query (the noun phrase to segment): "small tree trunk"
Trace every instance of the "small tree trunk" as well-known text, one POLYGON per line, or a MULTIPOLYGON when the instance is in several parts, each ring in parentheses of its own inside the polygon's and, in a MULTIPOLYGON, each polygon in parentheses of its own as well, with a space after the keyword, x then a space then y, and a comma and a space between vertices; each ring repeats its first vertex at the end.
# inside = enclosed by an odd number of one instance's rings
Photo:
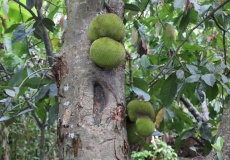
MULTIPOLYGON (((224 140, 224 144, 222 150, 224 160, 229 160, 230 158, 230 122, 229 124, 230 120, 230 100, 226 109, 227 110, 225 110, 222 118, 220 124, 217 135, 216 137, 217 137, 221 136, 224 140)), ((217 160, 218 159, 217 157, 216 150, 213 149, 211 153, 209 154, 207 159, 213 160, 217 160)))
MULTIPOLYGON (((69 1, 68 8, 68 27, 66 31, 64 43, 62 50, 62 60, 64 65, 62 69, 60 77, 64 77, 62 78, 59 90, 60 94, 59 105, 59 123, 58 127, 59 159, 77 159, 82 160, 97 159, 106 160, 117 159, 121 160, 126 159, 127 152, 126 129, 125 130, 124 83, 125 79, 124 64, 118 68, 109 70, 100 68, 93 63, 89 56, 89 51, 91 43, 88 38, 87 33, 88 26, 93 18, 99 14, 101 0, 76 0, 74 1, 69 1)), ((122 0, 109 1, 110 9, 116 12, 121 18, 123 15, 123 7, 124 5, 122 0)))

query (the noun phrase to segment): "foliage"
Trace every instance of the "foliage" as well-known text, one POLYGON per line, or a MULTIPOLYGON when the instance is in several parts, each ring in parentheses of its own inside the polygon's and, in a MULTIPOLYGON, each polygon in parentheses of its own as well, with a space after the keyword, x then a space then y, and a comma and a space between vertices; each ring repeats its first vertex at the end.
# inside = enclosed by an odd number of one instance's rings
POLYGON ((145 150, 141 152, 132 152, 132 155, 131 155, 134 160, 145 160, 147 158, 155 158, 157 160, 176 160, 178 159, 177 155, 172 147, 168 145, 163 141, 159 139, 156 139, 156 143, 157 147, 156 147, 152 144, 149 146, 152 147, 152 150, 150 151, 145 150))
POLYGON ((215 2, 210 0, 196 1, 137 1, 125 0, 125 11, 126 35, 125 45, 129 54, 129 61, 127 65, 126 95, 128 100, 132 100, 135 96, 144 97, 148 94, 149 100, 153 105, 156 115, 156 129, 162 132, 177 135, 174 149, 179 150, 187 138, 194 136, 204 138, 204 154, 207 155, 210 151, 217 129, 218 124, 224 111, 226 105, 229 100, 229 80, 228 76, 230 72, 229 65, 230 60, 228 56, 229 52, 228 48, 230 38, 229 34, 230 22, 229 16, 230 10, 228 1, 215 2))
POLYGON ((217 154, 218 160, 223 160, 223 156, 222 149, 224 143, 224 139, 222 137, 218 137, 215 144, 212 144, 212 147, 217 150, 217 154))
MULTIPOLYGON (((186 139, 193 136, 204 138, 204 154, 207 155, 213 147, 218 150, 218 155, 221 155, 222 140, 219 139, 218 144, 213 144, 218 125, 230 96, 229 79, 230 70, 229 65, 230 61, 229 50, 230 38, 229 34, 230 24, 230 5, 227 0, 223 1, 205 0, 200 1, 164 0, 124 0, 125 4, 124 22, 126 33, 125 47, 127 51, 126 77, 126 92, 127 102, 138 97, 152 103, 156 116, 156 129, 161 132, 176 135, 175 149, 178 150, 186 139)), ((45 1, 37 0, 35 5, 35 1, 25 0, 15 1, 17 0, 8 1, 4 0, 0 5, 1 20, 0 31, 0 114, 1 140, 0 159, 8 158, 27 159, 44 158, 48 153, 51 159, 56 156, 56 152, 49 148, 56 145, 54 126, 58 111, 58 105, 56 101, 58 93, 58 87, 51 69, 54 62, 62 45, 61 38, 63 30, 66 26, 66 8, 61 0, 45 1)), ((135 156, 141 158, 155 155, 147 151, 135 156)), ((104 9, 105 0, 101 0, 101 9, 104 9)), ((169 149, 165 145, 158 144, 169 149)), ((158 152, 165 154, 162 150, 158 152)))
POLYGON ((1 36, 0 41, 1 42, 0 55, 0 128, 6 132, 1 133, 1 140, 0 159, 52 159, 57 156, 56 137, 56 131, 55 120, 57 119, 58 107, 56 99, 58 93, 56 84, 53 80, 51 68, 52 59, 50 56, 55 52, 59 52, 61 45, 61 37, 62 33, 57 20, 61 18, 60 11, 63 15, 66 13, 65 8, 62 8, 63 2, 59 0, 55 0, 51 2, 45 1, 40 4, 36 0, 36 7, 34 1, 22 0, 20 1, 5 1, 0 3, 1 20, 0 31, 1 36), (50 50, 46 50, 49 44, 50 50), (46 33, 47 37, 43 37, 46 33))

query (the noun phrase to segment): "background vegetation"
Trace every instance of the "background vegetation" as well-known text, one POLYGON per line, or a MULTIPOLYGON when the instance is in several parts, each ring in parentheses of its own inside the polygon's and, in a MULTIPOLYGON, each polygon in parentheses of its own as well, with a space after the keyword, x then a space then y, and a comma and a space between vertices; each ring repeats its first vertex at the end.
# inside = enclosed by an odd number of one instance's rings
MULTIPOLYGON (((229 84, 230 64, 229 51, 230 5, 229 1, 197 0, 186 1, 182 0, 175 1, 171 0, 124 0, 125 4, 124 22, 126 26, 126 35, 125 46, 127 51, 126 82, 126 91, 127 103, 138 96, 153 104, 157 116, 156 121, 156 129, 162 133, 169 135, 166 143, 170 144, 169 140, 173 140, 171 144, 175 150, 181 150, 183 156, 207 155, 214 144, 218 126, 229 98, 230 91, 229 84), (196 140, 190 145, 186 147, 190 139, 196 140)), ((30 0, 14 0, 8 1, 4 0, 0 2, 1 9, 0 42, 0 130, 2 130, 0 138, 1 147, 0 152, 0 159, 6 158, 11 159, 53 159, 57 157, 56 136, 56 128, 58 108, 57 102, 58 90, 52 70, 62 45, 62 35, 67 23, 65 6, 62 1, 56 0, 48 1, 30 0)), ((105 2, 101 0, 102 6, 105 2)))

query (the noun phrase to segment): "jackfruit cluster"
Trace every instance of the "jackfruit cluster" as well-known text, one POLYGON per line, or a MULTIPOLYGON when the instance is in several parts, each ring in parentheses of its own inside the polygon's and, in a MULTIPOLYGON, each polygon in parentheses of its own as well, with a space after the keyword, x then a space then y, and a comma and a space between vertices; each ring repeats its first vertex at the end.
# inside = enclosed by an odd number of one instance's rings
POLYGON ((108 13, 110 14, 102 14, 94 18, 90 24, 88 30, 88 35, 89 39, 93 42, 90 49, 90 56, 93 62, 97 64, 99 66, 104 68, 108 68, 110 69, 118 67, 125 59, 125 50, 123 46, 119 41, 123 40, 125 32, 125 28, 122 21, 121 20, 116 14, 108 13))
POLYGON ((155 113, 153 107, 150 102, 146 102, 137 100, 132 100, 127 106, 128 117, 129 117, 130 122, 127 123, 127 129, 129 145, 130 144, 132 145, 138 143, 143 137, 147 137, 151 135, 154 131, 155 127, 154 123, 155 119, 155 113))

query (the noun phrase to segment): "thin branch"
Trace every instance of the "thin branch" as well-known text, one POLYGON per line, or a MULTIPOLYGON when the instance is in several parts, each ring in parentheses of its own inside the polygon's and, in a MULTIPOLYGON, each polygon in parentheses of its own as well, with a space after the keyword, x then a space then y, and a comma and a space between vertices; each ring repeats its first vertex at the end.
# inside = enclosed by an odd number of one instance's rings
POLYGON ((226 32, 227 31, 223 31, 223 40, 222 44, 223 42, 224 56, 224 64, 227 65, 227 55, 226 42, 225 44, 226 40, 226 36, 225 38, 226 32))
MULTIPOLYGON (((43 32, 44 30, 43 38, 45 46, 46 52, 50 66, 54 65, 53 64, 53 55, 52 46, 49 35, 44 25, 42 23, 43 32)), ((37 11, 38 15, 40 21, 41 20, 42 21, 43 20, 43 16, 41 10, 39 10, 37 11)))
POLYGON ((19 86, 19 88, 23 85, 26 80, 33 75, 44 70, 51 70, 51 68, 43 68, 41 69, 40 69, 34 72, 29 75, 23 80, 19 86))
POLYGON ((189 100, 190 99, 184 98, 186 97, 181 97, 180 99, 189 111, 199 123, 199 121, 207 122, 205 120, 199 112, 193 105, 189 100))
MULTIPOLYGON (((34 118, 36 123, 37 123, 38 127, 41 128, 42 126, 42 124, 39 120, 36 114, 35 115, 35 111, 33 109, 32 114, 33 118, 34 118)), ((28 105, 29 108, 34 109, 35 107, 30 103, 28 97, 24 94, 23 93, 24 100, 25 100, 27 105, 28 105)))
POLYGON ((148 0, 148 1, 145 6, 141 12, 141 13, 138 17, 137 19, 140 19, 147 7, 150 1, 151 0, 148 0))
POLYGON ((49 3, 54 6, 60 8, 67 8, 63 6, 64 7, 59 6, 55 4, 50 1, 46 0, 47 3, 49 3))
POLYGON ((165 29, 165 25, 164 27, 163 23, 158 14, 158 9, 157 8, 158 8, 156 4, 156 13, 156 14, 159 21, 163 28, 164 29, 165 29))
POLYGON ((227 31, 224 27, 220 25, 218 21, 216 19, 214 15, 211 16, 211 17, 214 21, 218 28, 224 32, 228 32, 227 31))
POLYGON ((133 87, 133 81, 132 68, 132 61, 131 54, 127 52, 126 51, 127 58, 129 62, 129 78, 130 86, 133 87))
POLYGON ((31 9, 30 9, 25 5, 19 1, 15 0, 12 0, 24 8, 29 12, 30 12, 30 13, 33 17, 35 20, 37 17, 31 9))

